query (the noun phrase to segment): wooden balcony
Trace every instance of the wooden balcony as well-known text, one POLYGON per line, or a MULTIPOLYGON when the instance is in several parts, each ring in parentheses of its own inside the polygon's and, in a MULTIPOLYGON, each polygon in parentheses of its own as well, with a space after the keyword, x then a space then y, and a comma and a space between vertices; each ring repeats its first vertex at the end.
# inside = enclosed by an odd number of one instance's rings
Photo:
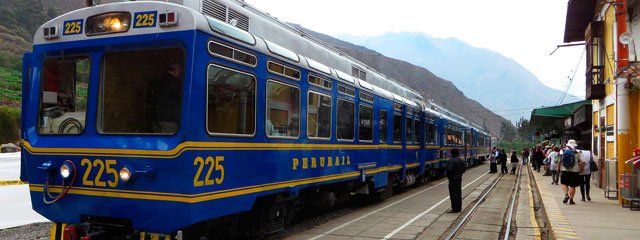
POLYGON ((604 98, 606 94, 605 90, 605 86, 603 76, 603 66, 591 66, 587 69, 586 78, 586 99, 591 100, 604 98))

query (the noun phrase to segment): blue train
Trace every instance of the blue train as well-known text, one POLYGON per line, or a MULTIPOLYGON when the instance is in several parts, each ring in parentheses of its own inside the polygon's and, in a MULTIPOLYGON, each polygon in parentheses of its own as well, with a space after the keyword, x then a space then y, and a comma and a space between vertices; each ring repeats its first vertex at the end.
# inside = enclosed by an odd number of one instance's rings
POLYGON ((160 2, 150 1, 123 2, 86 7, 60 16, 42 25, 34 38, 33 51, 23 56, 22 181, 28 181, 33 209, 53 222, 51 239, 115 239, 150 236, 157 238, 215 238, 217 229, 237 229, 261 235, 282 230, 301 207, 328 208, 355 195, 385 198, 396 188, 409 186, 442 174, 452 148, 459 148, 470 166, 482 161, 490 147, 490 135, 476 126, 383 75, 242 2, 205 0, 160 2))

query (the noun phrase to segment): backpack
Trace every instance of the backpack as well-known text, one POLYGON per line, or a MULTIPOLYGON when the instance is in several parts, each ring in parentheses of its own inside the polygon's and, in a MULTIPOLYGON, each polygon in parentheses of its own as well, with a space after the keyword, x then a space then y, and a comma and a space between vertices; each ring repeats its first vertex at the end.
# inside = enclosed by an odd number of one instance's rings
POLYGON ((563 153, 562 156, 562 165, 566 168, 571 168, 575 165, 576 161, 576 158, 573 149, 569 148, 566 148, 563 153))

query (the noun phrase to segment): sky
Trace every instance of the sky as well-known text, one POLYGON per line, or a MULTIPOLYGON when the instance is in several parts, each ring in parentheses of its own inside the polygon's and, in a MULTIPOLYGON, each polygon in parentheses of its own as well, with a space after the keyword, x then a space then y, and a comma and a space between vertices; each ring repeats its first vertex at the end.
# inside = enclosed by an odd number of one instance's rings
POLYGON ((439 38, 457 38, 475 47, 484 48, 497 52, 516 61, 535 75, 541 82, 550 87, 564 91, 572 78, 574 79, 568 93, 583 98, 585 94, 585 60, 583 56, 584 46, 564 47, 551 54, 558 44, 563 44, 566 11, 568 0, 538 0, 534 1, 516 0, 397 0, 393 1, 373 0, 324 0, 320 1, 298 0, 244 0, 248 3, 283 21, 300 24, 309 29, 333 36, 344 34, 360 36, 375 36, 390 32, 420 32, 439 38))

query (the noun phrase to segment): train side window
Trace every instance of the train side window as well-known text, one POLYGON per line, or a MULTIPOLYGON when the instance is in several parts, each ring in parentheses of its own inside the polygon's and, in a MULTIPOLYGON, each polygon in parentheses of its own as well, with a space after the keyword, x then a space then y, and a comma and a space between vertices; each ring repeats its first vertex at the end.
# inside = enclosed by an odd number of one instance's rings
POLYGON ((430 144, 435 144, 436 142, 436 135, 437 137, 436 130, 436 126, 434 122, 428 122, 426 131, 427 133, 426 142, 430 144))
POLYGON ((269 61, 268 64, 268 71, 272 73, 286 77, 291 79, 298 80, 300 79, 300 71, 297 70, 283 65, 281 64, 269 61))
POLYGON ((332 105, 332 101, 331 97, 327 95, 314 92, 308 92, 307 111, 307 134, 309 138, 316 139, 329 139, 331 133, 332 105))
POLYGON ((81 134, 85 127, 86 108, 90 68, 90 58, 82 56, 78 57, 50 58, 44 62, 42 76, 41 74, 40 123, 37 130, 41 134, 57 134, 74 135, 81 134))
POLYGON ((185 54, 181 48, 168 48, 164 49, 138 50, 108 53, 104 55, 101 72, 99 103, 97 128, 100 133, 111 134, 173 134, 178 131, 182 106, 183 83, 185 54))
POLYGON ((398 112, 397 111, 394 115, 393 120, 393 139, 394 143, 401 143, 402 139, 402 117, 400 113, 398 112))
POLYGON ((208 68, 207 75, 207 115, 206 123, 208 132, 214 134, 239 135, 246 135, 251 136, 255 134, 256 98, 256 78, 251 75, 230 69, 211 64, 208 68))
POLYGON ((415 136, 413 127, 413 120, 409 117, 407 117, 406 120, 406 141, 407 143, 411 143, 414 142, 415 138, 414 140, 415 136))
POLYGON ((386 143, 387 141, 387 111, 385 110, 380 110, 379 123, 379 137, 380 143, 386 143))
POLYGON ((210 54, 222 57, 236 62, 254 67, 256 66, 257 60, 255 56, 246 52, 236 49, 214 41, 210 41, 208 45, 208 49, 210 54))
POLYGON ((421 139, 424 139, 424 127, 422 124, 421 120, 417 119, 416 121, 415 119, 415 128, 416 136, 415 141, 420 143, 421 139))
POLYGON ((359 140, 364 141, 372 141, 373 139, 373 129, 372 125, 373 119, 373 111, 372 107, 365 105, 360 105, 359 118, 359 140))
POLYGON ((447 145, 451 145, 453 140, 453 137, 450 127, 446 126, 448 127, 445 127, 445 140, 444 144, 447 145))
POLYGON ((354 140, 355 124, 355 105, 353 102, 339 99, 337 109, 337 140, 354 140))
POLYGON ((332 82, 323 78, 315 76, 310 74, 309 76, 308 74, 308 82, 313 85, 330 90, 332 89, 332 82))
POLYGON ((300 91, 297 87, 272 80, 267 81, 266 112, 265 131, 267 136, 277 138, 296 138, 299 136, 300 108, 300 91))

